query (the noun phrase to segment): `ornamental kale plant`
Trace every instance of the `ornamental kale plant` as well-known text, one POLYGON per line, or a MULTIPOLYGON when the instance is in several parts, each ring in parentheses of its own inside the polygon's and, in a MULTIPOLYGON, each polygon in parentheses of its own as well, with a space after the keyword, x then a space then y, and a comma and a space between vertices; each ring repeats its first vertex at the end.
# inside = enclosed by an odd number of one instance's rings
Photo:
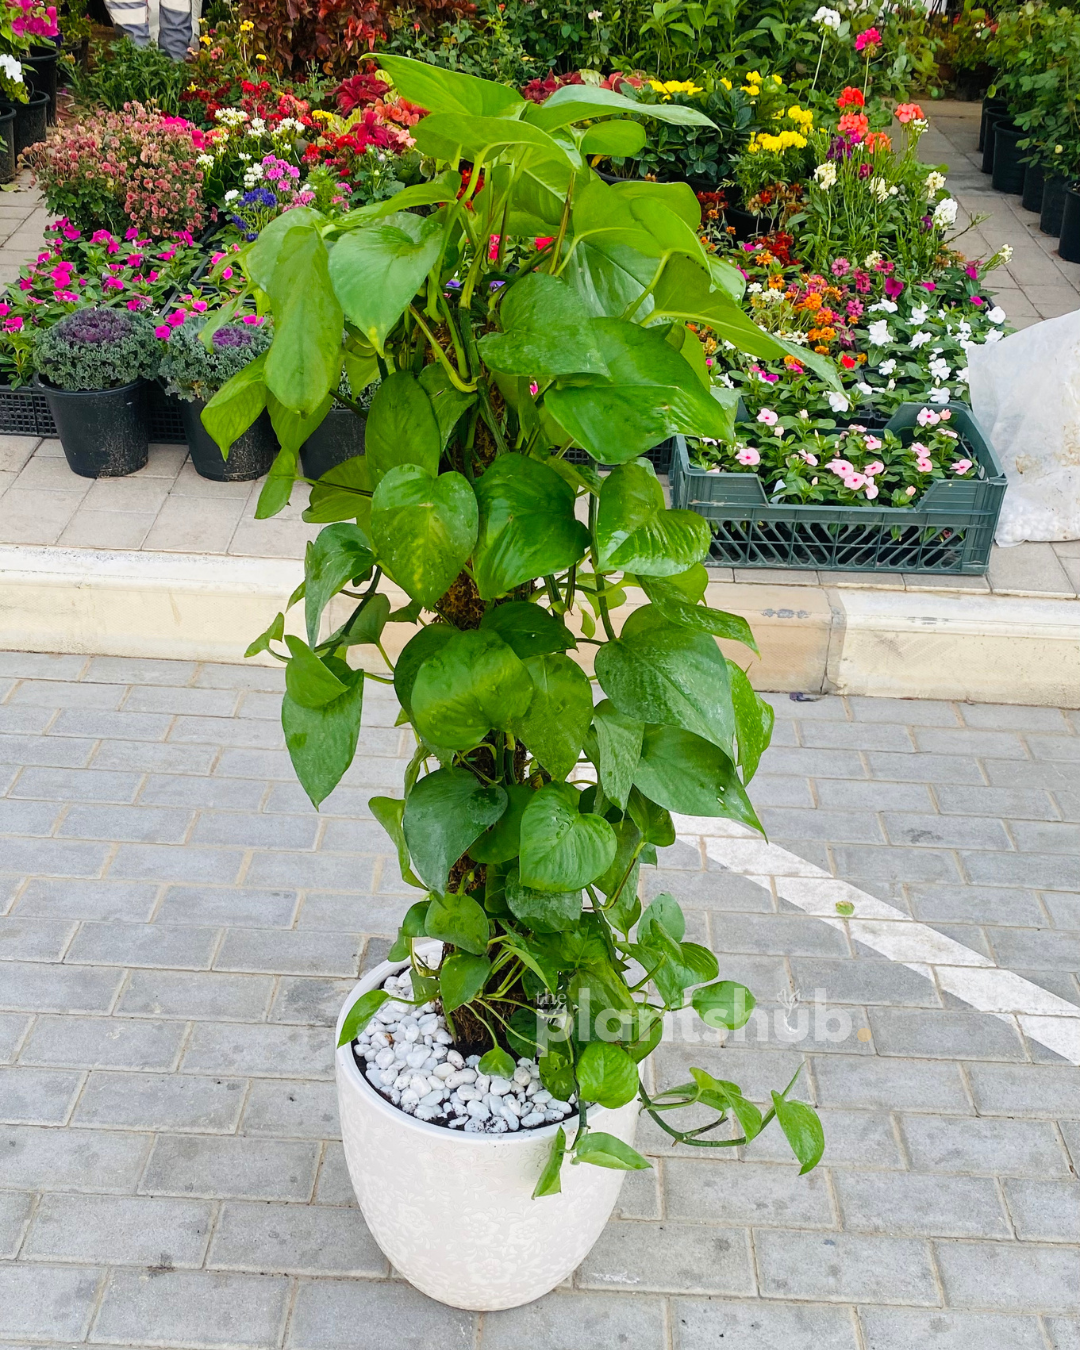
POLYGON ((154 331, 167 343, 160 370, 167 392, 187 401, 208 401, 230 380, 267 352, 272 342, 272 325, 254 315, 246 315, 243 319, 214 326, 206 337, 206 319, 196 314, 185 315, 185 310, 177 310, 154 331))
POLYGON ((87 307, 72 312, 38 335, 34 348, 34 362, 39 373, 52 385, 67 391, 104 390, 120 387, 141 379, 151 379, 157 374, 160 346, 154 334, 152 321, 140 313, 103 307, 87 307))
MULTIPOLYGON (((639 1081, 639 1064, 659 1043, 666 1014, 692 1008, 713 1028, 740 1028, 754 1007, 751 992, 721 975, 713 952, 685 939, 683 912, 669 895, 641 909, 638 870, 676 837, 671 812, 727 818, 761 829, 746 790, 770 737, 773 713, 715 639, 755 646, 746 621, 705 604, 708 523, 693 512, 670 510, 645 452, 680 432, 722 439, 732 433, 735 395, 713 388, 693 322, 762 359, 798 355, 835 384, 831 362, 763 332, 741 311, 742 277, 701 245, 699 204, 686 184, 603 183, 586 158, 625 142, 627 119, 643 106, 610 90, 569 85, 538 107, 505 87, 399 58, 382 58, 403 96, 431 110, 413 129, 418 148, 442 168, 432 180, 332 220, 306 207, 279 216, 240 257, 258 304, 274 314, 273 345, 222 388, 201 416, 223 450, 268 407, 282 447, 259 500, 261 517, 288 503, 300 446, 330 408, 344 363, 353 390, 382 375, 366 421, 366 454, 339 467, 313 487, 306 519, 328 525, 308 548, 303 591, 305 638, 285 634, 283 613, 250 648, 286 662, 282 723, 296 773, 316 805, 335 788, 355 754, 367 680, 392 684, 416 743, 402 798, 374 797, 369 806, 395 843, 404 880, 418 891, 391 954, 410 963, 416 1003, 438 1000, 459 1046, 494 1056, 533 1055, 553 1096, 579 1101, 573 1159, 623 1169, 649 1166, 633 1149, 590 1125, 590 1105, 617 1107, 637 1098, 670 1137, 704 1148, 734 1147, 776 1118, 806 1172, 824 1147, 818 1117, 782 1083, 762 1110, 735 1085, 694 1068, 692 1081, 652 1095, 639 1081), (675 1108, 709 1107, 710 1120, 680 1129, 668 1121, 675 1108), (437 966, 421 960, 414 942, 426 936, 444 944, 437 966), (393 624, 417 625, 392 664, 393 624), (337 623, 326 612, 336 595, 348 598, 337 623), (356 669, 346 658, 357 649, 375 670, 356 669), (588 464, 567 462, 572 448, 588 451, 588 464)), ((387 996, 376 989, 349 1010, 340 1041, 350 1042, 387 996)), ((556 1192, 567 1139, 561 1130, 535 1194, 556 1192)), ((660 102, 653 118, 703 126, 701 112, 660 102)))

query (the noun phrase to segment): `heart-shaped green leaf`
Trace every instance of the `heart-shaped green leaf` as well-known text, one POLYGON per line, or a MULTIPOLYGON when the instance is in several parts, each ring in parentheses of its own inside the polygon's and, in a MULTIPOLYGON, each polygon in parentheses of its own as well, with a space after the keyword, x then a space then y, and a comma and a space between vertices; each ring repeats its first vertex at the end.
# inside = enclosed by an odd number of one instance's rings
POLYGON ((746 1024, 755 1006, 756 1001, 751 991, 743 985, 730 981, 720 981, 694 990, 691 999, 693 1007, 708 1026, 715 1028, 724 1027, 736 1031, 746 1024))
POLYGON ((506 879, 506 900, 511 913, 528 928, 534 932, 547 933, 570 931, 580 919, 582 910, 582 898, 580 890, 566 891, 549 891, 535 890, 521 885, 519 874, 514 870, 506 879))
POLYGON ((452 1013, 459 1007, 472 1001, 481 993, 491 971, 491 962, 485 957, 462 952, 451 955, 443 962, 438 978, 439 995, 445 1012, 452 1013))
POLYGON ((346 693, 350 682, 348 678, 342 679, 302 641, 292 635, 286 635, 285 640, 292 657, 286 668, 286 688, 289 695, 296 703, 311 709, 318 709, 335 700, 346 693))
POLYGON ((365 430, 365 457, 374 484, 392 469, 404 464, 417 464, 432 475, 437 474, 442 443, 438 422, 428 394, 411 373, 399 370, 381 383, 369 409, 365 430))
POLYGON ((504 813, 497 822, 469 845, 470 856, 479 863, 490 864, 499 864, 517 857, 520 847, 520 823, 525 808, 536 791, 530 784, 511 784, 505 789, 509 798, 509 803, 504 813))
POLYGON ((305 621, 309 645, 316 646, 321 615, 331 598, 350 580, 366 580, 370 577, 374 559, 365 535, 355 524, 342 523, 329 525, 321 531, 315 540, 308 542, 305 555, 305 621))
POLYGON ((551 783, 537 791, 523 814, 521 828, 520 878, 522 884, 534 890, 561 891, 580 890, 609 867, 615 855, 617 842, 610 824, 600 816, 579 811, 579 795, 576 789, 566 783, 551 783))
POLYGON ((523 601, 511 601, 488 609, 482 617, 480 625, 481 630, 496 632, 522 659, 529 657, 565 651, 575 646, 575 639, 561 619, 539 605, 523 601))
POLYGON ((669 810, 685 815, 730 818, 762 831, 761 825, 729 756, 711 743, 692 733, 668 726, 651 725, 645 729, 640 760, 634 769, 634 782, 648 798, 669 810))
POLYGON ((613 1110, 624 1105, 638 1095, 639 1069, 625 1049, 614 1043, 596 1040, 587 1043, 577 1063, 576 1070, 581 1095, 584 1100, 613 1110))
POLYGON ((339 678, 349 682, 343 694, 319 707, 312 708, 297 701, 287 692, 282 701, 282 724, 288 751, 297 776, 312 802, 317 807, 337 785, 353 760, 360 728, 363 694, 363 671, 350 672, 343 662, 337 662, 335 668, 339 678))
POLYGON ((607 375, 608 369, 588 328, 589 313, 573 289, 563 280, 538 272, 531 272, 510 286, 499 306, 498 319, 502 332, 484 335, 478 345, 486 365, 499 373, 536 378, 547 378, 578 373, 607 375))
POLYGON ((477 630, 454 632, 446 643, 420 665, 411 690, 412 717, 420 734, 431 743, 462 751, 478 744, 491 729, 508 730, 526 712, 534 687, 522 662, 496 634, 477 630))
POLYGON ((376 489, 372 498, 371 529, 377 560, 405 591, 428 608, 433 607, 458 575, 475 542, 478 522, 477 503, 472 489, 463 475, 452 471, 433 476, 420 466, 408 464, 389 470, 376 489))
POLYGON ((533 685, 533 694, 524 716, 514 723, 515 733, 553 778, 564 779, 576 764, 593 715, 592 691, 588 677, 574 661, 562 654, 529 657, 524 663, 533 685))
POLYGON ((453 864, 468 851, 473 842, 506 812, 508 796, 501 786, 485 786, 472 774, 461 768, 441 768, 417 781, 406 801, 403 818, 403 830, 416 871, 430 890, 442 892, 453 864))
POLYGON ((635 718, 627 717, 617 711, 610 700, 605 699, 593 709, 594 725, 599 753, 598 774, 605 794, 621 808, 625 808, 640 754, 645 724, 635 718))
POLYGON ((429 904, 425 925, 427 936, 438 939, 479 957, 486 952, 490 929, 489 921, 482 907, 467 894, 433 895, 429 904))
POLYGON ((425 280, 442 247, 445 225, 440 215, 422 217, 402 210, 384 217, 376 223, 344 232, 335 244, 330 256, 329 273, 346 316, 381 354, 385 338, 425 280))
POLYGON ((644 462, 617 465, 608 475, 601 490, 597 520, 597 538, 601 552, 600 569, 617 569, 646 576, 668 576, 682 573, 708 555, 712 539, 708 522, 695 512, 667 509, 663 492, 651 465, 644 462))

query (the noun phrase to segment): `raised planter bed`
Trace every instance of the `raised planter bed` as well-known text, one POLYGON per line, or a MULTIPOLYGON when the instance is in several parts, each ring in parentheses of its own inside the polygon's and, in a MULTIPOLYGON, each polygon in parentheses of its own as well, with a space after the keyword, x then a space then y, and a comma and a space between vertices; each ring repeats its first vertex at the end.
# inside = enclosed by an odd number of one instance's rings
MULTIPOLYGON (((696 511, 710 522, 713 539, 708 565, 719 566, 982 575, 987 570, 994 533, 1007 482, 989 440, 965 404, 949 404, 954 417, 950 425, 962 435, 981 469, 977 479, 934 482, 914 508, 770 504, 760 479, 755 474, 713 473, 691 466, 683 437, 676 437, 671 470, 672 507, 696 511)), ((886 426, 897 434, 914 427, 921 403, 903 404, 886 426)))

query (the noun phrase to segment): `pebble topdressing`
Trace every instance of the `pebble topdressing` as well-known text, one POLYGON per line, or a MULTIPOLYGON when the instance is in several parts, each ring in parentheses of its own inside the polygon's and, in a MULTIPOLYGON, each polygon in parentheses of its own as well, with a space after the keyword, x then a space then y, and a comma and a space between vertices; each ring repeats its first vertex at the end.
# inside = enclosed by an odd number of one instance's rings
POLYGON ((502 1133, 535 1128, 562 1120, 574 1111, 571 1103, 556 1099, 543 1086, 535 1061, 521 1058, 511 1080, 479 1073, 479 1055, 464 1057, 453 1048, 453 1038, 444 1019, 432 1002, 416 1007, 398 1000, 413 997, 409 970, 387 978, 382 987, 390 996, 353 1043, 354 1057, 370 1083, 395 1106, 418 1119, 467 1132, 502 1133))

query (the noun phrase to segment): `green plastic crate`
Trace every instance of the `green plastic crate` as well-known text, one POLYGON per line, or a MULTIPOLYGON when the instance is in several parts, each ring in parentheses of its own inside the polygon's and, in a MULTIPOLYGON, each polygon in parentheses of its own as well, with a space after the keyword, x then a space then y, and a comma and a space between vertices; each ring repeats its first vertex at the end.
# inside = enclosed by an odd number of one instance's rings
MULTIPOLYGON (((709 521, 713 539, 707 565, 719 566, 982 575, 987 571, 994 534, 1007 482, 990 442, 966 404, 950 403, 952 427, 964 438, 979 466, 979 476, 973 479, 934 482, 914 508, 768 503, 762 482, 755 474, 709 473, 690 465, 685 440, 677 436, 671 467, 671 506, 695 511, 709 521)), ((916 416, 926 403, 905 403, 889 421, 886 429, 898 432, 917 426, 916 416)))

